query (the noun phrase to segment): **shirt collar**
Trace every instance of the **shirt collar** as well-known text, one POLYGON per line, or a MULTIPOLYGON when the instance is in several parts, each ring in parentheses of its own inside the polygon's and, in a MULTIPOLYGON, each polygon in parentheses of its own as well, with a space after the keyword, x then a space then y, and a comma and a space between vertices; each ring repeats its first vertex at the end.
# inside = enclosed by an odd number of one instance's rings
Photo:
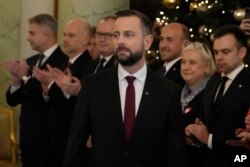
POLYGON ((175 63, 181 59, 181 57, 179 57, 169 62, 165 62, 164 65, 166 69, 166 71, 170 71, 169 70, 175 63))
POLYGON ((244 67, 246 65, 243 64, 241 65, 234 70, 230 73, 227 75, 225 75, 223 72, 221 76, 223 77, 223 76, 227 76, 230 80, 234 80, 236 77, 244 67))
POLYGON ((120 82, 121 80, 125 79, 125 77, 129 76, 133 76, 137 79, 142 82, 145 82, 147 71, 147 67, 145 63, 142 68, 140 70, 133 74, 132 75, 129 73, 119 64, 118 67, 118 77, 120 82))
POLYGON ((69 61, 72 65, 83 53, 80 53, 74 57, 69 59, 69 61))
POLYGON ((47 59, 57 48, 58 46, 58 44, 56 44, 54 45, 48 49, 43 52, 43 53, 47 59))
POLYGON ((113 54, 112 54, 108 56, 103 57, 105 56, 101 55, 99 59, 105 58, 103 59, 107 60, 104 62, 108 62, 113 56, 113 54))

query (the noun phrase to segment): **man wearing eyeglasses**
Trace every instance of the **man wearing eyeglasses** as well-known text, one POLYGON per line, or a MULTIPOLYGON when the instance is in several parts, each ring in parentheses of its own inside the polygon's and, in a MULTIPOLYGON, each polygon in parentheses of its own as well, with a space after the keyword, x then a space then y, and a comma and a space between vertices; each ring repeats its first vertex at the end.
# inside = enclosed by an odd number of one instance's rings
POLYGON ((113 56, 114 48, 112 39, 113 35, 113 28, 116 18, 111 16, 107 16, 107 17, 102 18, 97 25, 96 32, 96 44, 101 54, 99 58, 99 59, 94 60, 91 66, 90 73, 95 74, 98 72, 113 66, 114 64, 115 59, 113 56))

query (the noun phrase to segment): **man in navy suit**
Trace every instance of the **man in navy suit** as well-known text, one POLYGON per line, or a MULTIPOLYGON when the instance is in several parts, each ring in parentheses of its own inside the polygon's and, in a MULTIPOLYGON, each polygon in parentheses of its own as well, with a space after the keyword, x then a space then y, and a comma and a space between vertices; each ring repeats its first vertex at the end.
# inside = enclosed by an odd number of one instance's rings
POLYGON ((161 30, 159 47, 161 58, 164 63, 162 68, 158 71, 159 75, 176 83, 182 87, 185 83, 180 74, 181 57, 180 56, 182 49, 183 48, 188 45, 190 41, 189 42, 190 37, 188 28, 184 25, 179 23, 170 23, 162 28, 161 30))
POLYGON ((7 61, 5 65, 6 69, 11 73, 12 81, 11 85, 6 94, 7 103, 11 106, 15 106, 21 103, 20 126, 20 139, 21 155, 22 167, 48 167, 48 147, 49 129, 48 125, 49 119, 49 107, 43 97, 43 92, 40 81, 37 80, 34 76, 33 69, 35 68, 46 69, 48 64, 52 67, 55 67, 59 69, 64 69, 68 62, 68 58, 61 50, 57 43, 57 23, 55 19, 49 15, 45 14, 40 14, 29 19, 29 33, 28 40, 33 50, 37 51, 40 53, 26 59, 26 61, 21 63, 21 62, 14 60, 7 61))
POLYGON ((68 67, 64 72, 61 71, 59 75, 55 78, 51 78, 48 71, 42 71, 38 68, 35 69, 35 77, 43 84, 44 92, 48 98, 47 102, 50 107, 49 128, 50 128, 49 139, 50 155, 49 153, 51 167, 62 167, 64 159, 64 155, 66 147, 71 120, 75 106, 76 99, 79 92, 81 88, 81 84, 80 82, 81 78, 87 75, 89 70, 89 64, 91 63, 92 59, 87 49, 87 45, 90 37, 91 32, 91 28, 89 24, 86 20, 82 19, 73 19, 66 24, 63 31, 63 41, 64 51, 68 54, 69 58, 68 67))
POLYGON ((64 167, 79 167, 84 165, 95 167, 102 167, 106 166, 113 167, 139 167, 143 166, 158 167, 164 167, 185 166, 185 148, 184 131, 181 119, 180 96, 180 89, 177 85, 162 78, 147 68, 145 57, 145 51, 149 49, 153 41, 151 21, 145 15, 137 11, 131 10, 117 12, 118 17, 114 25, 113 41, 115 48, 115 55, 119 63, 118 66, 91 76, 83 81, 84 85, 79 95, 74 113, 67 147, 65 156, 64 167), (91 133, 93 145, 88 156, 85 160, 84 153, 86 150, 85 143, 91 133))
POLYGON ((219 76, 214 76, 207 84, 204 94, 203 104, 201 110, 202 115, 200 119, 197 118, 194 124, 189 125, 186 129, 186 134, 195 136, 200 142, 204 144, 204 164, 199 165, 204 167, 217 166, 229 167, 232 166, 238 166, 242 167, 249 166, 249 160, 240 163, 234 162, 235 158, 240 155, 246 155, 250 157, 249 153, 242 147, 236 146, 235 142, 231 141, 237 139, 234 131, 238 128, 245 128, 245 117, 250 106, 249 104, 250 94, 250 70, 244 66, 243 60, 247 51, 247 41, 244 32, 236 26, 224 26, 217 30, 214 35, 215 38, 213 48, 216 63, 218 70, 222 74, 219 76), (227 77, 224 83, 222 82, 225 77, 227 77))

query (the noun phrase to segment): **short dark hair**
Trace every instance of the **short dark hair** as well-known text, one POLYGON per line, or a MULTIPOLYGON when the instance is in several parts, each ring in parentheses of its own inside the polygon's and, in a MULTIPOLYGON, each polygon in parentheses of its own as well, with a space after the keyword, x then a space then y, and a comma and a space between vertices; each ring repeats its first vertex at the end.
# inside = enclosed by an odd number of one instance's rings
POLYGON ((46 26, 50 28, 55 36, 57 36, 57 32, 58 28, 57 20, 55 18, 48 14, 41 14, 37 15, 33 17, 28 20, 30 24, 34 23, 42 26, 46 26))
POLYGON ((237 42, 237 44, 239 48, 243 47, 247 47, 247 38, 243 30, 241 30, 238 26, 234 25, 227 25, 225 26, 220 27, 215 31, 214 35, 214 39, 217 39, 229 34, 233 35, 235 38, 237 42))
POLYGON ((152 34, 152 23, 148 17, 144 14, 143 13, 136 10, 122 10, 124 11, 120 11, 116 13, 116 14, 118 18, 120 17, 135 16, 139 18, 143 29, 145 35, 148 35, 152 34))

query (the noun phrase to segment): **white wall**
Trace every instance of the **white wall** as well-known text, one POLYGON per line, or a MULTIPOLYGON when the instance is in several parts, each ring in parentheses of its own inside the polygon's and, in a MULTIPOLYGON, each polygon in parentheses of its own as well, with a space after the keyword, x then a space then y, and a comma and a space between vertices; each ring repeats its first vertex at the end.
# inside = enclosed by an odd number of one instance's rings
POLYGON ((55 10, 54 4, 54 0, 21 0, 21 9, 20 28, 20 58, 28 57, 32 55, 37 52, 32 50, 30 46, 28 41, 26 40, 28 35, 28 19, 38 14, 45 13, 49 14, 53 16, 54 16, 54 8, 55 10))

